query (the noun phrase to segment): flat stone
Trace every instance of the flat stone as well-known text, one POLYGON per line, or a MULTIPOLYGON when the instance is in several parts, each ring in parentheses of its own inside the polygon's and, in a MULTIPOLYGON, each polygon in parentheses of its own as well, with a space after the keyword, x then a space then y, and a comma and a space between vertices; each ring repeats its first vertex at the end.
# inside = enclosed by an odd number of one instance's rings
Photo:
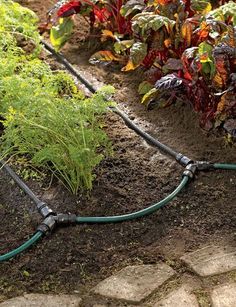
POLYGON ((72 295, 53 295, 33 294, 29 294, 22 296, 13 298, 4 302, 0 304, 0 307, 79 307, 80 305, 81 300, 79 297, 72 295))
POLYGON ((221 286, 219 286, 214 289, 213 290, 211 294, 212 306, 213 307, 235 307, 236 305, 236 283, 231 283, 233 284, 228 284, 221 286))
POLYGON ((155 304, 154 307, 174 307, 172 306, 179 307, 199 307, 199 305, 197 299, 194 294, 191 293, 192 289, 188 288, 188 287, 184 285, 181 287, 173 291, 165 298, 155 304))
POLYGON ((231 271, 236 269, 236 250, 230 250, 226 248, 222 247, 212 246, 208 246, 191 253, 185 255, 180 259, 183 261, 194 271, 199 275, 203 277, 215 275, 231 271))
POLYGON ((116 299, 120 299, 136 303, 141 301, 147 297, 152 293, 160 286, 176 273, 171 267, 163 263, 155 265, 146 265, 128 266, 116 274, 106 279, 100 283, 94 288, 94 292, 100 295, 107 297, 116 299))

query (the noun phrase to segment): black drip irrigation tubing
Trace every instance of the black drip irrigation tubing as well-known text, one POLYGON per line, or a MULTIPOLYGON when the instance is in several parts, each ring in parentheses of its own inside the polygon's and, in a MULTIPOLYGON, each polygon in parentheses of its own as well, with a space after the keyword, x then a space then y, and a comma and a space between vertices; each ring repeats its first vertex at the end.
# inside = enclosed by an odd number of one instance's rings
MULTIPOLYGON (((166 205, 175 198, 194 177, 196 172, 203 171, 218 170, 216 169, 227 170, 236 170, 236 164, 214 163, 203 161, 193 161, 186 156, 173 150, 150 135, 137 126, 123 111, 116 107, 109 107, 116 114, 121 117, 127 126, 134 131, 148 143, 159 150, 163 153, 171 157, 184 167, 181 181, 175 190, 162 200, 144 209, 131 213, 122 215, 94 217, 84 217, 71 214, 57 213, 50 209, 48 205, 37 197, 33 192, 8 165, 4 161, 0 161, 2 167, 18 185, 30 198, 35 204, 39 213, 41 214, 44 219, 42 223, 38 227, 36 231, 31 238, 17 248, 7 253, 0 256, 0 262, 6 261, 14 257, 30 247, 44 236, 52 232, 57 227, 61 225, 69 225, 85 223, 110 223, 121 222, 143 217, 156 211, 166 205)), ((67 70, 71 73, 82 83, 89 89, 91 93, 95 93, 96 90, 91 83, 82 76, 62 54, 58 53, 46 42, 41 41, 45 48, 47 50, 60 62, 64 65, 67 70)))

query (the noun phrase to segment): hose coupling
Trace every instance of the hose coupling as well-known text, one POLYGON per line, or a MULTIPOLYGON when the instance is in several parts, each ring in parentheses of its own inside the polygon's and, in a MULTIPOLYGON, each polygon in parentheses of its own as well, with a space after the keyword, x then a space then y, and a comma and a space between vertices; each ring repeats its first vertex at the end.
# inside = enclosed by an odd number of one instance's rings
POLYGON ((39 213, 45 218, 51 215, 55 215, 54 214, 53 210, 49 208, 47 204, 45 202, 41 202, 37 204, 37 208, 39 213))
POLYGON ((214 170, 214 166, 213 163, 205 161, 196 161, 195 163, 198 171, 214 170))
POLYGON ((57 224, 66 225, 75 224, 76 222, 76 215, 74 214, 64 214, 61 213, 57 214, 54 218, 57 224))
POLYGON ((176 161, 181 164, 181 165, 186 166, 193 163, 193 160, 192 160, 186 156, 182 155, 184 154, 178 153, 178 155, 176 157, 176 161))
POLYGON ((185 169, 183 173, 183 176, 186 176, 190 178, 190 179, 194 179, 195 174, 197 170, 197 167, 195 163, 190 163, 192 164, 188 164, 185 169))
POLYGON ((53 215, 49 215, 51 216, 46 217, 42 223, 38 226, 37 231, 41 231, 42 233, 46 235, 50 233, 55 228, 56 224, 55 217, 53 215))

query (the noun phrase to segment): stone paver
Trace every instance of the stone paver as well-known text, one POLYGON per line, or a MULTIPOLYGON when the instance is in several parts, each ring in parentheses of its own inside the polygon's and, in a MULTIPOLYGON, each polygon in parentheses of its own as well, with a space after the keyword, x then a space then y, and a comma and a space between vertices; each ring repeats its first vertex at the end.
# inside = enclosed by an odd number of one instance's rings
POLYGON ((197 300, 194 294, 191 293, 191 289, 188 286, 184 285, 180 287, 180 288, 173 291, 165 298, 155 304, 154 307, 199 307, 198 301, 197 300))
POLYGON ((214 246, 208 246, 191 253, 185 255, 180 259, 183 261, 194 271, 199 275, 203 277, 215 275, 231 271, 236 269, 236 251, 227 251, 227 248, 220 247, 214 246))
POLYGON ((100 283, 94 288, 94 292, 103 296, 111 298, 120 299, 135 303, 139 302, 147 297, 152 293, 160 286, 176 273, 174 270, 166 264, 161 263, 156 265, 147 265, 129 266, 123 269, 116 274, 106 279, 100 283))
POLYGON ((231 283, 233 284, 228 284, 216 287, 211 293, 212 307, 235 307, 236 305, 236 283, 231 283))
POLYGON ((0 307, 79 307, 81 299, 79 297, 72 295, 53 295, 33 294, 29 294, 24 296, 13 298, 2 303, 0 303, 0 307))

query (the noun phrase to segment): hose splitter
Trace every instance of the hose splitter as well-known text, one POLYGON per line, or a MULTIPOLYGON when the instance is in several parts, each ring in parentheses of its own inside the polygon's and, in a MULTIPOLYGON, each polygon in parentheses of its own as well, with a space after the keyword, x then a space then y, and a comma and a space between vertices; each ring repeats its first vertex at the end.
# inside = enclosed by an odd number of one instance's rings
MULTIPOLYGON (((35 243, 44 236, 49 234, 58 227, 86 223, 111 223, 120 222, 140 218, 150 214, 156 211, 166 205, 176 197, 190 181, 194 179, 196 173, 203 171, 210 171, 219 169, 224 170, 236 170, 236 164, 230 164, 212 163, 205 161, 195 161, 195 162, 184 155, 176 152, 147 133, 140 128, 124 113, 118 107, 110 107, 109 109, 122 118, 125 124, 137 134, 143 138, 146 142, 177 161, 181 166, 185 167, 182 176, 182 180, 175 190, 163 199, 157 203, 155 203, 144 209, 132 213, 121 215, 98 217, 84 217, 69 213, 67 214, 54 212, 47 204, 39 199, 32 191, 18 176, 4 161, 0 161, 2 167, 18 185, 30 198, 35 204, 39 213, 40 213, 44 220, 38 227, 34 235, 22 245, 6 254, 0 255, 0 262, 6 261, 14 257, 33 245, 35 243)), ((45 48, 58 59, 65 67, 71 73, 90 90, 90 92, 95 93, 96 89, 84 77, 80 75, 74 67, 66 60, 62 54, 58 53, 46 42, 42 42, 45 48)))

